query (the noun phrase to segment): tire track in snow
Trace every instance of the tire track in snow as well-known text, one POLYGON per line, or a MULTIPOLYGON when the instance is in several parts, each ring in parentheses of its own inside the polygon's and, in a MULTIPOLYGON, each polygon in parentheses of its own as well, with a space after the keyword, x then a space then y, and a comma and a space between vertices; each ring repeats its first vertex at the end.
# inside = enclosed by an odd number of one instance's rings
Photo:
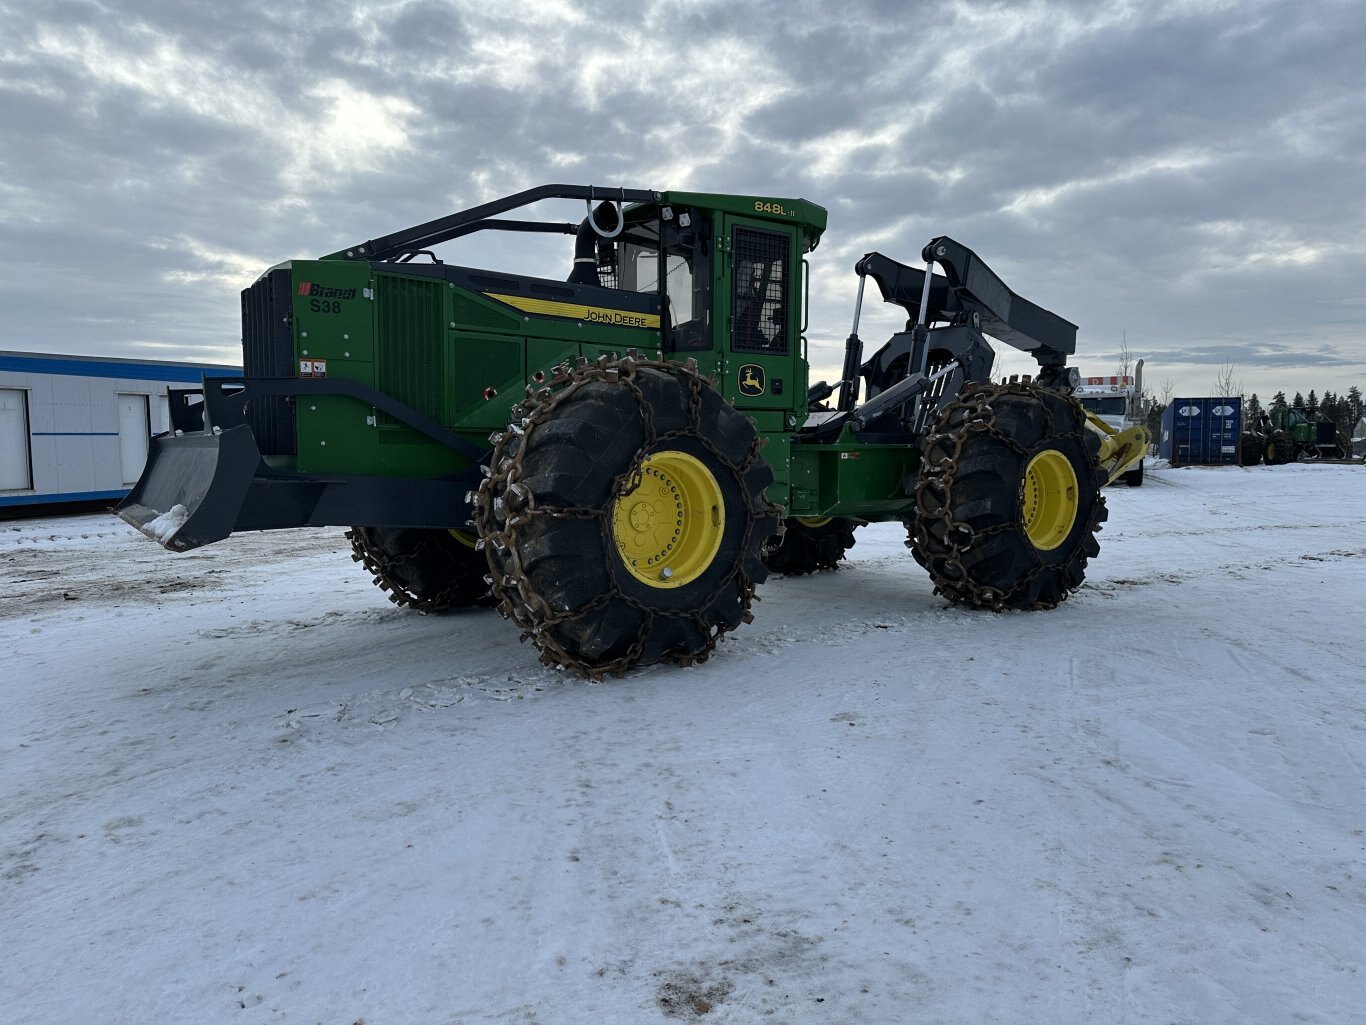
MULTIPOLYGON (((941 675, 930 687, 917 692, 921 702, 931 707, 922 711, 908 737, 904 732, 903 755, 882 766, 876 786, 865 789, 863 799, 856 804, 852 822, 854 828, 845 827, 846 835, 862 835, 880 807, 885 807, 894 786, 909 790, 921 783, 922 770, 936 749, 935 710, 948 698, 948 680, 941 675)), ((767 975, 774 973, 812 982, 824 965, 815 959, 798 960, 794 966, 784 949, 782 956, 758 954, 747 973, 747 984, 737 990, 735 999, 726 1001, 719 1009, 718 1021, 735 1021, 763 990, 760 985, 767 975), (780 960, 784 971, 778 971, 780 960)), ((781 937, 802 936, 802 927, 809 927, 815 917, 813 909, 789 911, 776 917, 769 933, 781 937)), ((852 843, 831 841, 827 849, 831 854, 827 875, 841 879, 844 869, 857 851, 852 843)), ((852 974, 858 967, 850 964, 846 969, 852 974)))

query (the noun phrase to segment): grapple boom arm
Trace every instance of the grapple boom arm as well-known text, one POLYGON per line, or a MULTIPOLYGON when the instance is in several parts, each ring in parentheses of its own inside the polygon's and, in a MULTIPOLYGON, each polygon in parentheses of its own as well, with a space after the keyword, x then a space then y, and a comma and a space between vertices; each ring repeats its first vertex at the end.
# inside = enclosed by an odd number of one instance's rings
MULTIPOLYGON (((976 314, 983 332, 1017 348, 1034 353, 1041 363, 1060 363, 1076 351, 1076 325, 1012 292, 975 252, 945 235, 934 239, 922 250, 925 261, 937 263, 944 273, 933 273, 924 322, 955 321, 964 315, 976 314)), ((885 301, 904 307, 912 321, 920 321, 925 270, 902 264, 878 253, 869 253, 859 262, 855 270, 876 280, 885 301)))

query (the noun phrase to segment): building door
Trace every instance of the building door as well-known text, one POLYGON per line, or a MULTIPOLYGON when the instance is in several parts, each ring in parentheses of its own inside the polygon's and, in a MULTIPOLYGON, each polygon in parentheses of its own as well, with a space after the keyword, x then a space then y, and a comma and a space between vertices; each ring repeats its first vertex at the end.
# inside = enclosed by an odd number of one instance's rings
POLYGON ((118 394, 119 424, 119 440, 123 482, 127 485, 135 484, 141 475, 148 455, 150 432, 148 397, 144 395, 118 394))
POLYGON ((30 441, 27 411, 27 393, 22 389, 0 389, 0 491, 19 491, 28 490, 32 488, 30 441))

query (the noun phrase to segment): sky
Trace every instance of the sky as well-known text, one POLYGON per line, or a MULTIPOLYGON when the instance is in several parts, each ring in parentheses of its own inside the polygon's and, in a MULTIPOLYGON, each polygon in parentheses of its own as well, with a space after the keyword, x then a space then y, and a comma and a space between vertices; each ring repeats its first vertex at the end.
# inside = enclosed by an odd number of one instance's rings
MULTIPOLYGON (((974 3, 655 0, 616 2, 415 0, 308 3, 52 0, 41 5, 0 0, 0 349, 239 363, 239 292, 273 262, 323 253, 548 181, 806 198, 829 209, 831 226, 814 254, 809 337, 814 377, 837 377, 857 286, 853 263, 874 249, 910 264, 930 238, 947 233, 978 252, 1016 292, 1080 325, 1076 364, 1084 374, 1114 374, 1124 351, 1146 362, 1146 386, 1180 396, 1210 395, 1222 375, 1249 392, 1366 389, 1366 3, 1325 0, 974 3)), ((572 243, 557 236, 520 255, 503 245, 461 252, 457 262, 563 278, 572 243)), ((870 303, 859 327, 870 349, 899 327, 899 310, 870 303)), ((997 372, 1029 372, 1032 360, 1007 348, 997 372)), ((548 211, 555 219, 578 220, 582 205, 548 211)))

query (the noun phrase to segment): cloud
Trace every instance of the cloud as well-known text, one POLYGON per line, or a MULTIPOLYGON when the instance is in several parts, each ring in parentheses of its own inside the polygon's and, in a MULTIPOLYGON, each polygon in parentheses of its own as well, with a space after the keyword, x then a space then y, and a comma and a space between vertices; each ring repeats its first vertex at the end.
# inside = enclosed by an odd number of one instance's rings
MULTIPOLYGON (((815 359, 836 371, 853 310, 853 261, 873 248, 910 263, 930 236, 949 233, 977 251, 1019 292, 1081 325, 1080 366, 1103 371, 1122 335, 1154 374, 1187 378, 1196 393, 1228 358, 1257 383, 1310 371, 1366 379, 1366 211, 1360 184, 1366 149, 1366 8, 1332 0, 1306 8, 1288 1, 951 3, 922 6, 854 0, 833 8, 816 0, 743 4, 698 0, 495 5, 464 0, 322 0, 305 8, 247 0, 189 6, 176 0, 56 1, 37 7, 0 0, 6 32, 0 43, 0 260, 1 346, 115 355, 135 346, 217 346, 231 359, 238 334, 236 292, 245 277, 284 258, 318 254, 552 179, 808 198, 830 208, 831 228, 812 260, 812 340, 815 359)), ((521 265, 506 242, 460 250, 463 259, 561 276, 566 253, 542 239, 521 265)), ((899 327, 899 311, 866 308, 868 342, 899 327)))

